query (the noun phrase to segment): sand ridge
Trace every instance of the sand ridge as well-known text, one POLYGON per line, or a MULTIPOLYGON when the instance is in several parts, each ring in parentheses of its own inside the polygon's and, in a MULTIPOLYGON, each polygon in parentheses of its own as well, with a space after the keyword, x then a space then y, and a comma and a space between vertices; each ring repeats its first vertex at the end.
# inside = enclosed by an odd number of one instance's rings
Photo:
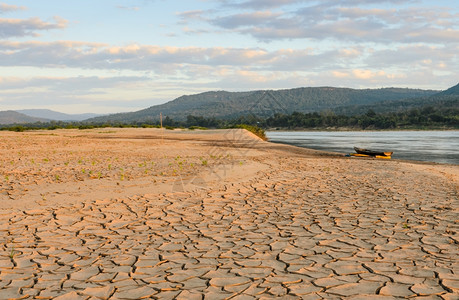
POLYGON ((17 133, 2 132, 0 146, 1 193, 0 198, 0 279, 0 298, 25 299, 139 299, 148 298, 171 299, 243 299, 276 298, 291 299, 402 298, 428 296, 440 299, 457 299, 459 295, 459 231, 458 166, 347 158, 337 155, 264 142, 241 130, 209 131, 163 131, 155 129, 111 129, 42 131, 17 133))

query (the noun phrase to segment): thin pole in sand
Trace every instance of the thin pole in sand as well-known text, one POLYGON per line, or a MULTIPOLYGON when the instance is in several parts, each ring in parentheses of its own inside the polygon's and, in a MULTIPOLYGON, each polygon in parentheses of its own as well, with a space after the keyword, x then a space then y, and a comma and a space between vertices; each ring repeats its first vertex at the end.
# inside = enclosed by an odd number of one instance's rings
POLYGON ((163 132, 162 117, 162 112, 160 112, 160 122, 161 138, 161 144, 163 144, 163 132))

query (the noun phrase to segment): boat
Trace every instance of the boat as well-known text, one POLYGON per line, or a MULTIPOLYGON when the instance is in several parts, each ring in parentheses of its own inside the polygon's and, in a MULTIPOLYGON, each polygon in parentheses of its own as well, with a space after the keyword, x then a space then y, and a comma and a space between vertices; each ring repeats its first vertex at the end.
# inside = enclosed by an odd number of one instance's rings
POLYGON ((353 156, 371 157, 382 158, 390 159, 393 152, 389 152, 377 151, 366 149, 355 147, 354 146, 354 150, 357 152, 354 154, 350 154, 353 156))
POLYGON ((391 159, 391 156, 383 156, 377 155, 373 156, 362 154, 354 153, 350 153, 349 156, 360 157, 371 157, 385 159, 391 159))
POLYGON ((387 152, 377 151, 365 149, 360 148, 356 147, 354 147, 354 149, 358 154, 362 154, 372 156, 390 156, 394 153, 392 152, 387 152))

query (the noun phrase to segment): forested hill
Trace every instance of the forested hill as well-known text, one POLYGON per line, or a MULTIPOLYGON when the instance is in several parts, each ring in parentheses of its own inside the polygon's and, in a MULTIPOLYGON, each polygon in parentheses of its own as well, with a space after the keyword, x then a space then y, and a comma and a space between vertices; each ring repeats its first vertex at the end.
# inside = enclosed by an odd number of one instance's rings
POLYGON ((343 107, 367 105, 373 105, 386 101, 395 101, 412 98, 428 97, 438 93, 440 91, 397 88, 365 89, 358 89, 327 87, 309 87, 284 90, 271 90, 244 92, 237 92, 215 91, 183 96, 164 104, 150 107, 136 112, 116 114, 87 120, 88 122, 97 123, 113 122, 132 123, 158 121, 160 113, 175 120, 185 120, 188 115, 201 116, 208 118, 231 119, 246 115, 253 115, 264 118, 269 117, 277 113, 288 114, 294 112, 320 112, 326 110, 334 111, 343 107))
POLYGON ((50 120, 42 118, 31 117, 24 114, 13 111, 0 111, 0 125, 5 124, 20 124, 29 123, 42 122, 46 122, 50 121, 50 120))
POLYGON ((444 91, 437 94, 439 96, 459 96, 459 82, 458 84, 444 91))
POLYGON ((379 113, 388 113, 392 112, 397 113, 415 109, 428 109, 429 107, 433 107, 437 110, 459 109, 459 84, 442 92, 437 93, 428 97, 411 98, 398 100, 383 101, 378 103, 362 105, 354 105, 339 107, 333 110, 336 114, 349 115, 347 116, 364 114, 370 110, 379 113))

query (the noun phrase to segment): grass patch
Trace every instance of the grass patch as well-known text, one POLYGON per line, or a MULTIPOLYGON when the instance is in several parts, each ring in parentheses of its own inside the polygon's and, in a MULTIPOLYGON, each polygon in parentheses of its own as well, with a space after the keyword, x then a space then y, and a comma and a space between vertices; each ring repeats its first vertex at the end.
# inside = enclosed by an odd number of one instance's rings
POLYGON ((244 129, 250 132, 251 132, 262 139, 262 140, 266 141, 267 139, 265 132, 263 129, 257 126, 250 125, 244 124, 239 124, 232 127, 233 128, 239 128, 244 129))
POLYGON ((192 130, 208 130, 208 128, 199 126, 191 126, 187 129, 192 130))

